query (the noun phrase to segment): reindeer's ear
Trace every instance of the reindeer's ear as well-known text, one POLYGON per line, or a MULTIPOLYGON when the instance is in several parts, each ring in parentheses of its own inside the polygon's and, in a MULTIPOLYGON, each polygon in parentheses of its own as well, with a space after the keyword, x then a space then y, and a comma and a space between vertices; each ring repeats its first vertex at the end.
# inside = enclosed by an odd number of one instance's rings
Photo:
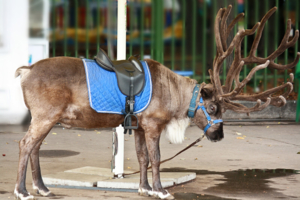
POLYGON ((212 84, 206 84, 201 90, 201 96, 206 99, 209 98, 215 97, 214 96, 214 88, 212 84))

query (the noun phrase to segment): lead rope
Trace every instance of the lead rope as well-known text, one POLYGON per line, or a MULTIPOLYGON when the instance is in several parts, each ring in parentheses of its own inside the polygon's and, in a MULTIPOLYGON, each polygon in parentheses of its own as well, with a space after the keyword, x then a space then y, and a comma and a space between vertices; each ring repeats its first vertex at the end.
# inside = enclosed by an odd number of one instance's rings
MULTIPOLYGON (((205 135, 203 134, 202 136, 188 146, 176 154, 174 156, 164 160, 159 163, 161 164, 171 160, 177 156, 191 147, 202 140, 203 139, 205 135)), ((137 172, 129 173, 125 173, 121 174, 123 175, 123 177, 130 175, 136 174, 140 172, 141 171, 135 171, 137 172)), ((151 168, 153 166, 149 166, 147 169, 147 170, 151 168)), ((115 178, 119 176, 118 175, 114 175, 115 178)))

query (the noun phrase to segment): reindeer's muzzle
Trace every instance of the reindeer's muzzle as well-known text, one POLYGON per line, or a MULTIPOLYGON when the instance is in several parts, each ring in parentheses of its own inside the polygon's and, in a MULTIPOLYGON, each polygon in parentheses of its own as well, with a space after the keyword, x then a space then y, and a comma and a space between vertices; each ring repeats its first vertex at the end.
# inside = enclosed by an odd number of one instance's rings
POLYGON ((223 123, 220 123, 218 129, 211 132, 209 131, 208 130, 206 134, 205 134, 208 140, 215 142, 219 141, 224 138, 223 127, 223 123))

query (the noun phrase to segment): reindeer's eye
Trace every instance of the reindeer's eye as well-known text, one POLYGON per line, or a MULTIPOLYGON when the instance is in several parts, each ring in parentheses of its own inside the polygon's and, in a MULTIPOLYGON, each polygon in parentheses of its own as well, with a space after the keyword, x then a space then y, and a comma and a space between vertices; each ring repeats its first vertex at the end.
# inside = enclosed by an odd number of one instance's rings
POLYGON ((217 110, 217 106, 213 104, 211 104, 208 106, 208 110, 209 114, 215 114, 217 110))

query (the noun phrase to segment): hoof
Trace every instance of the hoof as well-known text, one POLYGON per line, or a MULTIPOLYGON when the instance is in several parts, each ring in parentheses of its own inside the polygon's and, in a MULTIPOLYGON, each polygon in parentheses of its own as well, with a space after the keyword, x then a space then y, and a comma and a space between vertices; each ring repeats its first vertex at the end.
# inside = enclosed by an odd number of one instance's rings
POLYGON ((150 196, 149 192, 153 192, 150 190, 148 190, 143 188, 139 188, 138 190, 138 194, 141 196, 150 196))
POLYGON ((167 194, 164 195, 162 192, 151 191, 151 195, 149 192, 150 196, 151 196, 161 199, 175 199, 166 189, 167 194))
POLYGON ((36 190, 36 193, 45 197, 48 197, 55 196, 51 191, 46 188, 48 191, 43 191, 45 190, 40 189, 36 186, 33 184, 33 189, 36 190))
POLYGON ((17 191, 15 188, 14 192, 15 198, 19 200, 33 200, 36 198, 32 195, 30 195, 30 194, 29 191, 27 195, 22 194, 18 192, 17 191))
POLYGON ((41 195, 45 197, 50 197, 55 196, 51 191, 45 192, 41 190, 37 190, 36 193, 41 195))

